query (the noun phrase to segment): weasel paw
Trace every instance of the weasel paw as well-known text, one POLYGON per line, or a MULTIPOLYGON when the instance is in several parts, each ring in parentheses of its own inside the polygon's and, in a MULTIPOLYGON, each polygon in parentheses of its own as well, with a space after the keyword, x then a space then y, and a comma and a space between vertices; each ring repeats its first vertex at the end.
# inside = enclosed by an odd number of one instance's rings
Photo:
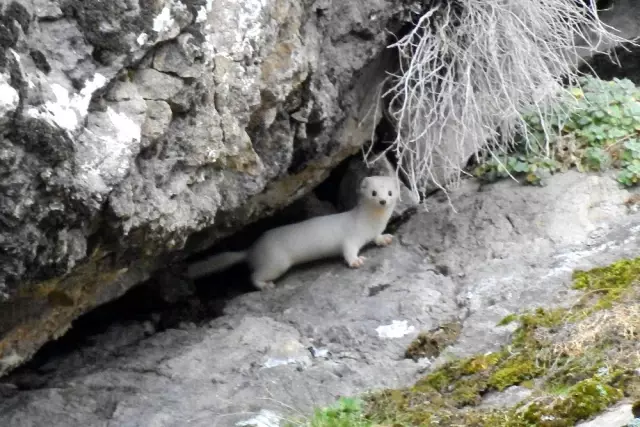
POLYGON ((255 287, 259 289, 260 291, 271 290, 275 289, 275 285, 274 282, 264 282, 260 281, 262 282, 256 282, 254 283, 255 287))
POLYGON ((361 256, 360 256, 353 260, 354 261, 349 262, 349 266, 352 268, 357 268, 361 267, 366 259, 365 257, 361 256))
POLYGON ((391 234, 384 234, 377 236, 375 239, 375 244, 379 246, 386 246, 392 243, 393 237, 391 234))

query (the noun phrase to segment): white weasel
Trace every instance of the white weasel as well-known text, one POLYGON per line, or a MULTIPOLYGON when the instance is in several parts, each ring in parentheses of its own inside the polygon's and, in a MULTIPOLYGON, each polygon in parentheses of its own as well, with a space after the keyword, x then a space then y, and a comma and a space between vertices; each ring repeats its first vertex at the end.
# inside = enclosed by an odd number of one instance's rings
POLYGON ((373 242, 379 246, 389 245, 393 239, 391 234, 382 234, 387 225, 396 203, 399 191, 395 177, 373 176, 362 179, 359 191, 359 202, 354 208, 346 212, 316 217, 300 222, 272 229, 266 232, 247 250, 238 252, 225 252, 194 263, 188 267, 187 276, 192 279, 198 278, 227 268, 235 264, 246 261, 251 269, 251 281, 255 287, 262 290, 275 287, 273 281, 281 276, 294 265, 320 259, 342 255, 348 266, 358 268, 363 265, 365 258, 358 255, 361 248, 368 243, 373 242))

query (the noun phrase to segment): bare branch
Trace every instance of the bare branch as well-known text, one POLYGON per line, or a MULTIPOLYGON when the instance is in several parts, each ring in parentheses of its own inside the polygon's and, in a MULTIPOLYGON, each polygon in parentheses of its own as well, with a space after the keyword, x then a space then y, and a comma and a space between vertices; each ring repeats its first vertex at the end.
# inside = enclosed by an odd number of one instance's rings
MULTIPOLYGON (((509 149, 515 135, 525 126, 521 113, 527 110, 537 112, 543 121, 550 117, 547 113, 554 100, 564 95, 561 82, 563 77, 575 80, 580 53, 596 53, 601 45, 607 47, 629 41, 612 33, 610 28, 600 21, 593 0, 590 6, 578 7, 574 0, 443 0, 419 17, 410 33, 388 47, 398 49, 400 62, 398 75, 390 75, 386 82, 388 88, 383 95, 388 101, 388 115, 396 125, 397 136, 391 147, 401 161, 399 165, 400 172, 406 176, 414 193, 420 193, 429 185, 444 189, 457 182, 462 174, 461 166, 470 155, 488 147, 494 156, 509 149)), ((545 149, 549 153, 548 138, 545 149)))

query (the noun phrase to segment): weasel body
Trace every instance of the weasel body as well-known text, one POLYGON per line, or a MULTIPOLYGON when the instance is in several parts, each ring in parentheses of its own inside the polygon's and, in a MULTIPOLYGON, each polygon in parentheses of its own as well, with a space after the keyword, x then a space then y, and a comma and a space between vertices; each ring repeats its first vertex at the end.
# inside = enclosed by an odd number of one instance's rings
POLYGON ((260 290, 274 287, 273 281, 281 276, 294 265, 321 259, 342 255, 348 266, 357 268, 363 265, 365 258, 358 255, 361 248, 369 242, 373 242, 379 246, 385 246, 391 243, 393 237, 389 234, 382 234, 394 209, 399 191, 395 177, 375 176, 362 179, 359 191, 359 202, 354 208, 346 212, 316 217, 300 222, 268 230, 249 248, 245 251, 221 253, 188 266, 187 275, 192 280, 227 268, 235 264, 246 261, 251 269, 251 282, 260 290))

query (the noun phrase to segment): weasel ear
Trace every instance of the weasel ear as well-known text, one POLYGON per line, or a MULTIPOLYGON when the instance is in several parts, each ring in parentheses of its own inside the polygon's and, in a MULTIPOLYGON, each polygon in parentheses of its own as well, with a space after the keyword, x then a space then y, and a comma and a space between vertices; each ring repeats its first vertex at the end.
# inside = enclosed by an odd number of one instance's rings
POLYGON ((361 181, 360 185, 360 189, 363 190, 367 188, 368 187, 368 183, 369 181, 367 177, 366 177, 361 181))

